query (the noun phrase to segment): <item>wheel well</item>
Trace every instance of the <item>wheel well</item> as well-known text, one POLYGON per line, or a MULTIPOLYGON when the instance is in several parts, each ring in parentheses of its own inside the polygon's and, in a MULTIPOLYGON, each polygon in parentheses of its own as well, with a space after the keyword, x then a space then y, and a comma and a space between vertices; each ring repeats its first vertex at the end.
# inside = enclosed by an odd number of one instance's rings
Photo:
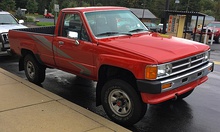
POLYGON ((113 66, 105 65, 104 65, 100 67, 98 74, 98 82, 96 88, 96 106, 101 105, 101 92, 102 88, 106 82, 107 81, 111 79, 121 79, 127 82, 132 85, 135 89, 137 92, 137 88, 136 79, 132 72, 126 69, 121 68, 113 66))
POLYGON ((19 71, 25 70, 24 69, 24 57, 28 54, 30 54, 34 56, 34 53, 33 55, 32 51, 25 49, 21 49, 21 56, 19 60, 19 71))
POLYGON ((32 51, 25 49, 21 49, 21 53, 22 57, 26 56, 28 54, 34 55, 32 51))
POLYGON ((19 71, 24 70, 24 57, 29 54, 33 56, 39 64, 40 64, 45 67, 44 63, 42 62, 39 56, 35 54, 31 51, 26 49, 21 49, 21 56, 19 60, 19 71))

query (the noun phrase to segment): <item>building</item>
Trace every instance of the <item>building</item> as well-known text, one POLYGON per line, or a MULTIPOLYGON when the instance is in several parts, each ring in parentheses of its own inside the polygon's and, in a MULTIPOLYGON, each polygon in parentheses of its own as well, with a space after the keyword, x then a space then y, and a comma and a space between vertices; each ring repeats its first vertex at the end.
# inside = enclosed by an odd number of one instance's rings
POLYGON ((153 22, 158 18, 156 16, 147 9, 142 9, 134 8, 130 8, 130 9, 138 18, 144 22, 153 22))

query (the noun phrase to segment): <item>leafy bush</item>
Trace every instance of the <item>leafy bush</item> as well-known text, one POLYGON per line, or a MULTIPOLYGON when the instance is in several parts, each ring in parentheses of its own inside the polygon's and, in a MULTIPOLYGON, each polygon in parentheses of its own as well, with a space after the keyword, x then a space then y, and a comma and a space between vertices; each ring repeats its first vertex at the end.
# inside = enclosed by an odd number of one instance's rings
POLYGON ((38 3, 34 0, 28 0, 27 3, 26 7, 29 13, 35 13, 38 9, 38 3))
POLYGON ((35 22, 35 17, 31 16, 27 16, 26 22, 35 22))
POLYGON ((18 8, 15 13, 15 17, 19 20, 22 20, 20 19, 25 20, 27 19, 27 18, 24 13, 25 12, 22 12, 20 8, 18 8))

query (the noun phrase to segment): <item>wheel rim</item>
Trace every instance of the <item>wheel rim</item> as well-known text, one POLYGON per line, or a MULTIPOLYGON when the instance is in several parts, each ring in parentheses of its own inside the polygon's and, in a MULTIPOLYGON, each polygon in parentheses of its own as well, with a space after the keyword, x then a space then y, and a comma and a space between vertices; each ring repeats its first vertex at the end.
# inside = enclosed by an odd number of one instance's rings
POLYGON ((35 70, 34 66, 32 62, 28 61, 27 64, 26 68, 27 66, 27 73, 30 78, 33 79, 35 75, 35 70))
POLYGON ((131 102, 129 96, 123 91, 118 89, 114 89, 116 90, 111 91, 108 97, 108 102, 112 111, 117 115, 121 117, 124 117, 130 114, 132 106, 131 108, 131 102))

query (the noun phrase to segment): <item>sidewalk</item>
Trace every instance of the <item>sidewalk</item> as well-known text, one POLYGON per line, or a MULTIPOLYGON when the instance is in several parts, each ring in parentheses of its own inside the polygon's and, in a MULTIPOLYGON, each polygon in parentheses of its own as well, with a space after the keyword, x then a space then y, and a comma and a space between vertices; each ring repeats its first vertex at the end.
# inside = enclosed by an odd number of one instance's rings
POLYGON ((0 68, 0 132, 57 132, 119 132, 125 132, 130 131, 96 114, 62 98, 40 87, 29 82, 6 71, 0 68))

